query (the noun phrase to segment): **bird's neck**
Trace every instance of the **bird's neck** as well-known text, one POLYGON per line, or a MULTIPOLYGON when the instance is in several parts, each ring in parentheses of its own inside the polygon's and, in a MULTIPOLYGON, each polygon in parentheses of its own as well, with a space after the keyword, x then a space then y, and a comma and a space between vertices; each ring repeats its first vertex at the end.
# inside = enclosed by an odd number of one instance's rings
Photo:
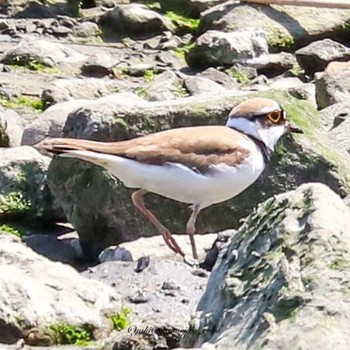
POLYGON ((271 155, 273 151, 261 138, 258 132, 257 127, 255 122, 250 121, 245 118, 230 118, 225 125, 244 134, 248 137, 257 145, 261 152, 264 158, 266 164, 270 159, 271 155))
POLYGON ((249 134, 246 134, 247 138, 248 137, 257 145, 261 152, 263 156, 265 164, 269 162, 272 154, 272 150, 268 148, 264 142, 253 136, 249 134))
POLYGON ((272 125, 269 127, 263 127, 258 120, 251 120, 246 118, 240 117, 233 118, 229 118, 225 126, 227 126, 245 134, 246 135, 257 142, 267 150, 264 153, 271 155, 274 150, 275 145, 280 138, 286 131, 284 125, 272 125))

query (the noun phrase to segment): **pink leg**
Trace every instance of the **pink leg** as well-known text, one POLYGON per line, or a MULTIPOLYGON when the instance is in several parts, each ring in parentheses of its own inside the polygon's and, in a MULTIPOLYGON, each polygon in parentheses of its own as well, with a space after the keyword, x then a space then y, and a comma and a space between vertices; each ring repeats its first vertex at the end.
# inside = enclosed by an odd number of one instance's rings
POLYGON ((143 201, 143 196, 149 191, 143 190, 139 190, 134 192, 131 197, 134 205, 140 210, 140 212, 144 214, 149 220, 157 229, 159 233, 163 236, 165 242, 171 250, 183 256, 185 255, 173 237, 171 233, 166 227, 162 225, 152 212, 146 208, 143 201))
POLYGON ((197 260, 198 258, 197 250, 195 241, 194 236, 195 230, 196 230, 195 226, 197 218, 198 215, 201 209, 200 210, 199 206, 194 206, 192 213, 189 220, 188 221, 186 227, 187 234, 189 234, 191 245, 192 250, 193 258, 197 260))

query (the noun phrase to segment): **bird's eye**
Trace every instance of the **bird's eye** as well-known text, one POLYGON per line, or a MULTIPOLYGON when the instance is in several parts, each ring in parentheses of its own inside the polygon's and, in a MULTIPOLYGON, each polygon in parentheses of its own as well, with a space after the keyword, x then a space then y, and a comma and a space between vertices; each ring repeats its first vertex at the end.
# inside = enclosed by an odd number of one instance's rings
POLYGON ((283 112, 281 111, 276 110, 274 111, 273 111, 267 114, 267 118, 273 123, 276 124, 280 122, 283 117, 283 112))

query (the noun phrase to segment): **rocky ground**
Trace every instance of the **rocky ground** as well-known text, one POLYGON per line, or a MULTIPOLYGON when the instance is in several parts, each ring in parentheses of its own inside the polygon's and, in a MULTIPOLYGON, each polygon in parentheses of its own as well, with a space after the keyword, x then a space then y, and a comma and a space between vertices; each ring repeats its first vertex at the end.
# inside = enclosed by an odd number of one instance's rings
MULTIPOLYGON (((350 183, 350 10, 287 6, 242 4, 237 1, 193 0, 130 1, 126 0, 44 1, 0 0, 0 345, 0 349, 64 349, 163 350, 179 348, 223 349, 350 349, 349 339, 350 183), (218 258, 211 272, 213 261, 191 268, 173 255, 151 225, 135 210, 130 199, 131 191, 98 167, 77 160, 53 159, 39 153, 32 146, 47 137, 74 137, 104 141, 121 140, 175 127, 206 124, 223 124, 233 105, 252 96, 267 96, 279 101, 292 121, 304 131, 303 135, 284 138, 277 148, 269 167, 257 182, 237 198, 204 210, 199 219, 197 240, 202 261, 213 244, 218 258)), ((189 212, 187 206, 149 194, 147 204, 175 234, 186 252, 190 252, 188 237, 182 235, 189 212)))

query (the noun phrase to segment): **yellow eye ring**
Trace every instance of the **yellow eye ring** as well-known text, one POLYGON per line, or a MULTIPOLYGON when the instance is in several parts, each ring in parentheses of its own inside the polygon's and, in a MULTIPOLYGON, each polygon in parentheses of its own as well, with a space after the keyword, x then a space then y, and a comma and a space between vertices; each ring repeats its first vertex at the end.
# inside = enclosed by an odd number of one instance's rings
POLYGON ((281 111, 276 110, 274 111, 273 111, 267 114, 267 117, 271 122, 276 124, 280 122, 283 116, 283 112, 281 111))

